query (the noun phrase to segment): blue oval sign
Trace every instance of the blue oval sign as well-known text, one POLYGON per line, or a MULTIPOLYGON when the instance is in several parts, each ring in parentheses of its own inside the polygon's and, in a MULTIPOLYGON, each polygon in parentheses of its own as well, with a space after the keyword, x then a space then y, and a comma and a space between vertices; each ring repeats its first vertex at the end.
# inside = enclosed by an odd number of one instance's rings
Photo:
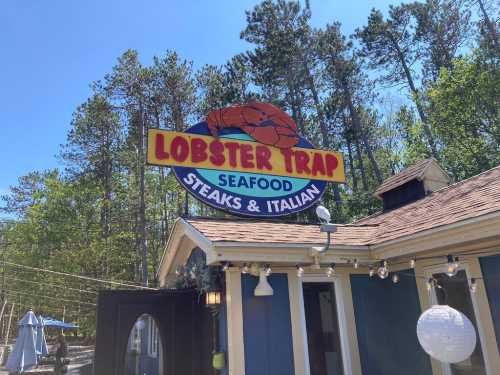
MULTIPOLYGON (((221 130, 215 140, 221 140, 229 151, 226 156, 231 163, 231 147, 227 145, 235 144, 234 149, 238 148, 238 167, 246 161, 251 167, 252 172, 245 172, 235 166, 234 170, 227 168, 223 169, 176 166, 172 167, 176 177, 185 189, 197 199, 215 208, 233 213, 237 215, 257 217, 276 217, 293 214, 314 205, 322 196, 326 190, 327 180, 296 177, 302 174, 327 175, 330 169, 339 167, 338 163, 333 167, 333 162, 317 158, 305 161, 303 155, 308 155, 303 151, 296 151, 294 155, 281 149, 283 162, 287 169, 295 168, 291 176, 277 175, 263 173, 273 161, 269 158, 275 156, 267 151, 268 145, 259 150, 259 144, 246 132, 236 128, 228 127, 221 130), (250 151, 237 143, 256 143, 254 154, 250 155, 250 151), (259 159, 262 167, 259 171, 259 159), (225 142, 232 139, 235 142, 225 142)), ((195 138, 188 135, 212 136, 207 122, 202 122, 184 131, 189 140, 173 139, 168 149, 170 153, 164 150, 167 146, 155 144, 156 148, 150 152, 155 154, 149 159, 164 157, 184 161, 184 148, 189 148, 189 153, 194 154, 203 147, 211 152, 210 160, 212 164, 218 165, 218 150, 222 142, 213 141, 210 145, 202 146, 202 143, 196 143, 195 138), (158 152, 158 146, 162 152, 158 152)), ((296 146, 299 149, 315 149, 308 141, 300 137, 296 146)), ((191 164, 201 159, 191 155, 191 164)))

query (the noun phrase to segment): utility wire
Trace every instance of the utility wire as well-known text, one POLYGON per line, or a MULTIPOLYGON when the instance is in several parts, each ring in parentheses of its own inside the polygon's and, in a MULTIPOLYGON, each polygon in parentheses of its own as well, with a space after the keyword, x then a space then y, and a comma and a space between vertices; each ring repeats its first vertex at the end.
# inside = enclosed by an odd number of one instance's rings
POLYGON ((29 280, 16 278, 12 277, 6 277, 6 279, 14 281, 18 281, 21 282, 34 284, 48 286, 52 286, 52 287, 65 289, 78 292, 97 295, 98 293, 94 291, 85 290, 73 288, 69 287, 65 285, 59 285, 46 282, 33 281, 29 280))
POLYGON ((50 299, 60 301, 69 302, 67 303, 82 304, 92 306, 97 306, 97 304, 89 302, 87 302, 76 300, 70 300, 62 298, 56 297, 47 296, 34 294, 22 292, 11 290, 7 290, 3 291, 8 295, 11 294, 20 295, 24 295, 33 297, 50 299))
POLYGON ((119 286, 125 286, 131 288, 141 289, 148 290, 158 290, 157 288, 153 288, 144 286, 140 286, 117 281, 105 280, 84 276, 67 273, 45 269, 18 264, 10 262, 5 261, 1 263, 14 267, 26 269, 39 272, 43 272, 55 274, 62 276, 66 276, 80 279, 90 281, 119 286))

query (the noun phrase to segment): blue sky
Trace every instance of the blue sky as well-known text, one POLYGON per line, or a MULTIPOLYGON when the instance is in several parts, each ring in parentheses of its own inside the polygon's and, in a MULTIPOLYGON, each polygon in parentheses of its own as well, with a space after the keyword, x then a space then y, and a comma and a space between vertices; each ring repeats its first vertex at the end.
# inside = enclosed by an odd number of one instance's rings
MULTIPOLYGON (((233 55, 248 49, 248 45, 239 39, 239 34, 245 25, 245 11, 260 1, 248 0, 81 0, 77 1, 59 0, 44 1, 36 0, 4 0, 0 5, 0 195, 6 192, 9 185, 15 184, 18 177, 31 171, 52 168, 58 165, 56 157, 60 144, 64 143, 74 109, 90 95, 89 84, 103 77, 116 62, 116 58, 129 48, 138 50, 142 62, 147 66, 155 55, 160 55, 167 49, 175 50, 184 58, 193 60, 196 68, 206 64, 222 64, 233 55)), ((341 21, 345 33, 351 34, 356 27, 363 25, 372 7, 386 11, 389 4, 396 4, 399 0, 311 0, 313 26, 319 27, 335 21, 341 21)))

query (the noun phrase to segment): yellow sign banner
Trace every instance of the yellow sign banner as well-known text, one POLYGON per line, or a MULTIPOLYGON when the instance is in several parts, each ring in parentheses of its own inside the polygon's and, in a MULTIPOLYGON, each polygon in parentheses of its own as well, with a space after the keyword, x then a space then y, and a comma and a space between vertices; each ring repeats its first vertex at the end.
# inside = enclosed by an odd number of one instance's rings
POLYGON ((341 153, 308 148, 295 147, 287 149, 283 149, 258 143, 257 142, 179 132, 151 129, 148 132, 148 145, 147 160, 148 164, 162 166, 185 167, 226 171, 242 172, 336 182, 345 182, 344 160, 341 153))

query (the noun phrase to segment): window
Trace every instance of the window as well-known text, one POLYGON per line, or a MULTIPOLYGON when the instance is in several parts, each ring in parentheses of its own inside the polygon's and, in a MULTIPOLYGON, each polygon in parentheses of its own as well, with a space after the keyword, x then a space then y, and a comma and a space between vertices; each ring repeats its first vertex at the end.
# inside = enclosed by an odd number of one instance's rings
POLYGON ((151 357, 156 358, 158 355, 158 329, 155 321, 152 317, 148 317, 148 355, 151 357))

